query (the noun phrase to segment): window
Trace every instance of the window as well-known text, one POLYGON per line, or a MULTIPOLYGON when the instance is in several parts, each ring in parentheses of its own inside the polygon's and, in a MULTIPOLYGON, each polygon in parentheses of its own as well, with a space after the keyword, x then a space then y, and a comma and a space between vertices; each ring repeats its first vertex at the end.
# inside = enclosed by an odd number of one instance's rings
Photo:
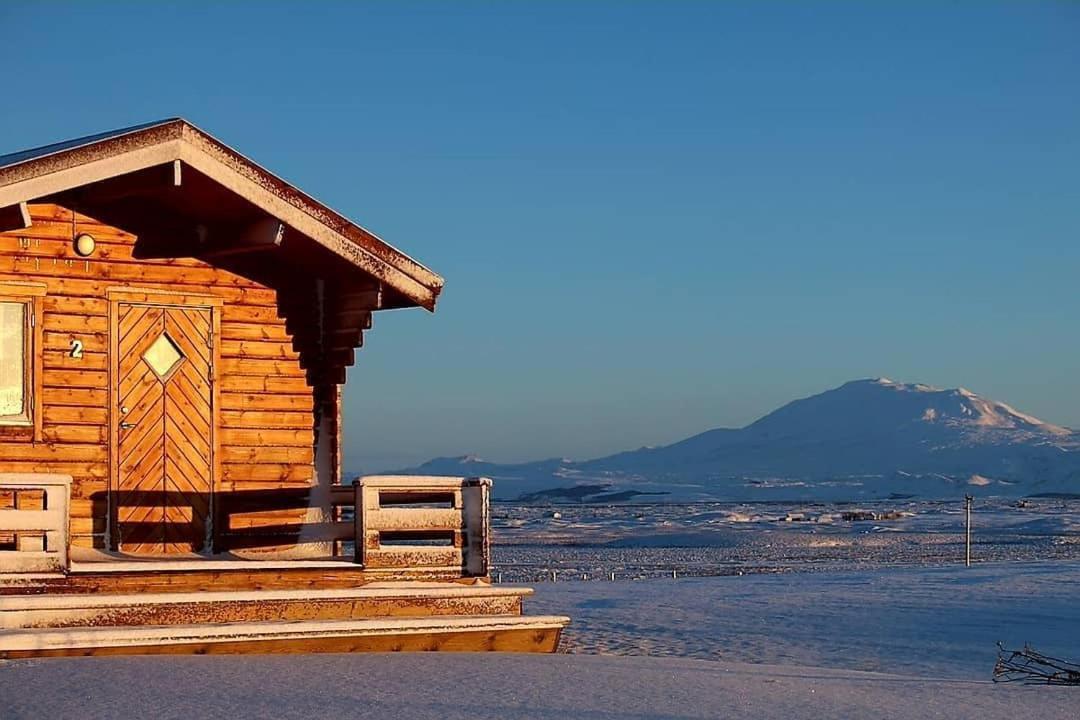
POLYGON ((41 436, 41 410, 40 395, 42 364, 41 299, 45 292, 44 283, 18 282, 0 282, 0 440, 39 440, 41 436))
POLYGON ((32 390, 27 366, 32 357, 30 341, 31 337, 31 316, 32 302, 3 300, 0 303, 0 424, 31 424, 32 390))

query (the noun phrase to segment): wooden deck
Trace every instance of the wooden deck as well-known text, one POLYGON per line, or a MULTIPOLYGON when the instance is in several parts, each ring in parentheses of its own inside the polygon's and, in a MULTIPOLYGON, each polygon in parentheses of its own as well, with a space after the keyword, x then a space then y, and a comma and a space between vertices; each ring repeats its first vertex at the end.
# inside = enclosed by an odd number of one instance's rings
POLYGON ((117 628, 92 628, 80 630, 25 630, 0 633, 0 659, 138 654, 213 654, 438 651, 555 652, 563 624, 563 618, 498 617, 494 618, 454 617, 295 623, 287 622, 189 626, 141 626, 117 628))
POLYGON ((346 620, 366 618, 453 616, 512 616, 522 614, 522 599, 532 593, 524 588, 467 587, 440 583, 373 583, 361 588, 339 590, 219 591, 188 593, 161 593, 120 595, 80 594, 0 597, 0 629, 35 628, 61 628, 87 626, 165 625, 211 623, 346 620))
MULTIPOLYGON (((331 589, 354 588, 378 580, 404 579, 380 575, 377 579, 353 562, 342 559, 307 560, 242 560, 227 556, 191 557, 173 556, 166 560, 141 557, 133 558, 74 548, 70 570, 65 574, 0 575, 0 596, 18 594, 74 594, 92 593, 121 594, 139 592, 199 592, 211 590, 246 591, 304 589, 331 589)), ((468 585, 476 579, 456 578, 468 585)))
MULTIPOLYGON (((358 518, 333 524, 334 539, 358 539, 351 556, 319 559, 254 559, 230 553, 213 554, 177 553, 157 557, 66 546, 59 540, 40 542, 30 550, 9 551, 14 558, 28 557, 40 571, 28 573, 26 563, 0 566, 0 658, 111 654, 344 652, 410 650, 554 652, 569 618, 551 616, 529 617, 522 614, 529 589, 491 585, 489 575, 488 481, 446 478, 369 478, 353 487, 336 489, 339 504, 354 503, 358 518)), ((15 507, 2 516, 13 529, 64 537, 63 515, 15 507)), ((19 493, 32 484, 33 478, 17 477, 5 481, 19 493)))
POLYGON ((484 581, 458 582, 393 581, 364 579, 362 571, 343 572, 315 561, 310 567, 241 568, 227 562, 222 570, 174 569, 118 570, 75 572, 63 579, 36 577, 34 586, 5 579, 0 596, 0 658, 111 654, 290 652, 337 652, 419 650, 554 652, 568 618, 523 616, 523 601, 532 590, 492 585, 484 581))

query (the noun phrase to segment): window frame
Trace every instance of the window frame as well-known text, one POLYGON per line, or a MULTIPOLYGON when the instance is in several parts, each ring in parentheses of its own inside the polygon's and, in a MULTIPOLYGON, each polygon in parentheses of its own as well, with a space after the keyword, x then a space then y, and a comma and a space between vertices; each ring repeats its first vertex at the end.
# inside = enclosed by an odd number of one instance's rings
POLYGON ((23 379, 25 412, 19 416, 0 417, 0 441, 17 441, 40 442, 42 437, 43 326, 43 299, 47 289, 45 283, 6 281, 0 281, 0 302, 23 304, 26 309, 24 317, 23 379))

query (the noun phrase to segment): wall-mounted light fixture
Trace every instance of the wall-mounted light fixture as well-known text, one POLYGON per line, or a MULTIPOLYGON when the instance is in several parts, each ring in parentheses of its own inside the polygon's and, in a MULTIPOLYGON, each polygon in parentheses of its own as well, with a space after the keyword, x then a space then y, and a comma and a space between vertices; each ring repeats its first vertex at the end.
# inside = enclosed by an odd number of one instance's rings
POLYGON ((81 257, 88 257, 94 252, 96 245, 96 241, 92 235, 85 233, 81 233, 74 239, 74 249, 77 255, 81 257))

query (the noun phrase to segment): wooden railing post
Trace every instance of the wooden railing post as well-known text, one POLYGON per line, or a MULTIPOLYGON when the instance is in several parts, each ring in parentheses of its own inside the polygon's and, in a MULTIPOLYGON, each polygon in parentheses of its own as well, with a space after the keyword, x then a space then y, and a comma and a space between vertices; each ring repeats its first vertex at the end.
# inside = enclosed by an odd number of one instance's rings
POLYGON ((70 520, 69 510, 71 477, 64 475, 25 473, 0 473, 0 489, 13 495, 12 507, 0 510, 0 533, 15 535, 15 550, 0 551, 0 573, 22 573, 67 572, 69 568, 70 520), (21 496, 28 492, 42 492, 41 508, 30 508, 21 496))
POLYGON ((463 503, 462 511, 466 537, 465 548, 465 571, 468 576, 487 577, 490 564, 490 511, 489 506, 492 481, 487 478, 466 478, 463 483, 462 495, 463 503))
POLYGON ((487 577, 490 564, 490 522, 489 505, 491 481, 485 478, 410 476, 368 476, 357 479, 353 485, 355 561, 367 570, 399 577, 413 576, 431 578, 487 577))
POLYGON ((367 514, 365 500, 364 480, 360 478, 353 481, 355 502, 354 507, 354 524, 355 528, 354 539, 354 562, 365 567, 366 555, 366 522, 367 514))

